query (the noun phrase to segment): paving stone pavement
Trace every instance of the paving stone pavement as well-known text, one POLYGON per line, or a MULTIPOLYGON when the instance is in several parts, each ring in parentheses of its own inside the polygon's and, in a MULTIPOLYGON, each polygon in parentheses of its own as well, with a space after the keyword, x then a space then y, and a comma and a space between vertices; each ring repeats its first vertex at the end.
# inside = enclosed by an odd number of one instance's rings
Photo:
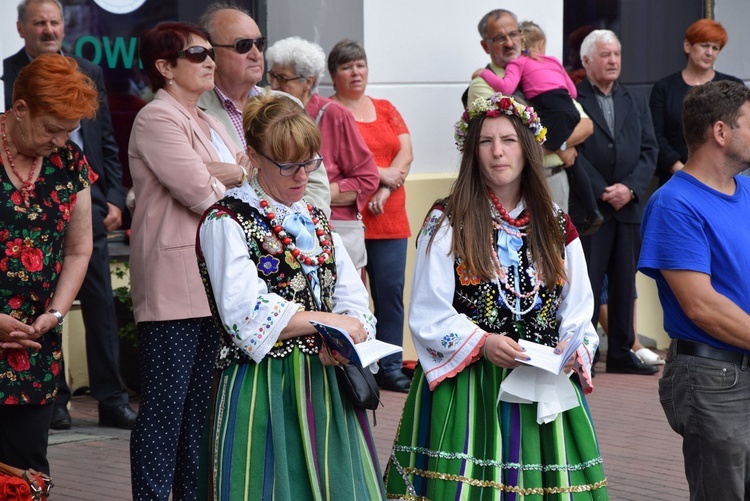
MULTIPOLYGON (((606 374, 602 363, 594 380, 595 390, 587 399, 597 430, 609 484, 610 499, 614 501, 681 501, 689 498, 683 467, 680 437, 669 428, 658 400, 658 374, 653 376, 606 374)), ((71 430, 51 432, 49 455, 55 485, 50 500, 130 500, 129 431, 99 427, 96 403, 90 396, 72 397, 70 412, 74 422, 71 430)), ((397 429, 405 395, 384 391, 381 396, 385 407, 377 411, 377 425, 374 430, 380 461, 384 467, 397 429)))

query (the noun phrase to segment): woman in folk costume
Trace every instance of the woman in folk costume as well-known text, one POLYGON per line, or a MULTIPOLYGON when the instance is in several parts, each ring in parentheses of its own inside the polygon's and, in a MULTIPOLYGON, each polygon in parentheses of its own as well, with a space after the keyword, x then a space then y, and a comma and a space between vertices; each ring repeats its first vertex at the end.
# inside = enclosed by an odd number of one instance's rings
POLYGON ((208 493, 204 498, 220 500, 251 499, 335 501, 384 498, 382 478, 365 410, 353 407, 339 392, 334 365, 347 362, 340 354, 327 350, 310 321, 314 320, 346 330, 357 343, 375 336, 375 320, 368 308, 369 296, 339 237, 331 229, 323 211, 302 200, 309 174, 321 166, 319 129, 290 97, 265 94, 248 99, 242 114, 248 147, 247 153, 258 173, 251 181, 227 192, 225 198, 208 209, 199 228, 197 249, 200 268, 215 320, 223 327, 217 359, 209 427, 208 493))
POLYGON ((472 103, 456 125, 456 142, 463 155, 457 179, 448 198, 436 201, 420 232, 409 316, 410 326, 420 363, 408 396, 386 475, 386 490, 388 499, 428 500, 465 499, 519 500, 607 500, 606 480, 594 428, 583 394, 591 390, 590 367, 598 339, 591 323, 593 301, 582 247, 570 218, 552 202, 542 169, 542 144, 546 132, 532 108, 499 93, 472 103), (534 349, 546 346, 566 359, 559 374, 529 365, 541 360, 534 349), (532 342, 527 350, 519 343, 532 342))

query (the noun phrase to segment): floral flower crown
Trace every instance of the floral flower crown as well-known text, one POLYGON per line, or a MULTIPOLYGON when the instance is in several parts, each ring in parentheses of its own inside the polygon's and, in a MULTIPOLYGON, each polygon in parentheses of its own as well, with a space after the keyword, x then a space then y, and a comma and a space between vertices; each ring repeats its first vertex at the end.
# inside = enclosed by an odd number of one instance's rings
POLYGON ((454 136, 458 150, 463 151, 465 139, 469 127, 469 123, 478 117, 484 115, 488 117, 497 117, 503 114, 518 117, 524 125, 533 131, 536 140, 541 144, 545 141, 547 130, 542 124, 536 112, 532 107, 521 103, 512 97, 497 93, 488 99, 478 98, 471 103, 454 126, 455 132, 454 136))

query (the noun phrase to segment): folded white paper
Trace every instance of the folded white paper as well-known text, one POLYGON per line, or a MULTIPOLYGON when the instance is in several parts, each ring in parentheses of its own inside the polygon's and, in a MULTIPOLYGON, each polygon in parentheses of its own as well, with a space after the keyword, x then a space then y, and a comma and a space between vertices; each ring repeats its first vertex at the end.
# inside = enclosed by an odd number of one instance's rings
POLYGON ((567 410, 577 407, 579 403, 577 395, 568 375, 563 373, 555 375, 545 370, 530 366, 520 366, 512 371, 509 375, 501 384, 498 401, 529 404, 535 402, 537 403, 537 423, 542 424, 556 420, 558 414, 567 410))

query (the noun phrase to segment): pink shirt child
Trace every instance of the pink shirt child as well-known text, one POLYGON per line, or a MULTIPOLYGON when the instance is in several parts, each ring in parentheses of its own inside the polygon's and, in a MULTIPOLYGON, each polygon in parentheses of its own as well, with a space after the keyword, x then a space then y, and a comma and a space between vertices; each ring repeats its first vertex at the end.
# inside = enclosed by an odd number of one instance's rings
POLYGON ((527 99, 533 99, 540 94, 553 90, 566 89, 574 100, 577 96, 577 89, 558 59, 554 57, 540 54, 537 60, 527 56, 521 56, 507 64, 505 71, 505 76, 501 78, 489 69, 483 69, 481 76, 495 91, 513 95, 520 82, 522 92, 527 99))

